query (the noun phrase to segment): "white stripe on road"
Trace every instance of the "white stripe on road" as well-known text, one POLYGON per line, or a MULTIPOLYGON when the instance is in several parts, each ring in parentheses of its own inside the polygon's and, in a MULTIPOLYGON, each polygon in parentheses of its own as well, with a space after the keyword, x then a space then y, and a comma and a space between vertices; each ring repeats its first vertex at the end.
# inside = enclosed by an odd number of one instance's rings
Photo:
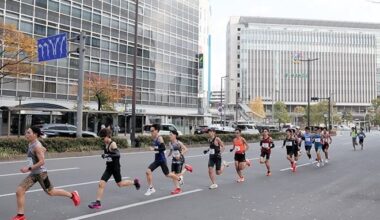
MULTIPOLYGON (((300 167, 311 165, 315 163, 317 163, 317 161, 313 161, 315 162, 309 163, 311 162, 299 165, 297 165, 297 168, 300 167)), ((292 169, 290 168, 283 168, 285 169, 281 169, 280 171, 284 171, 292 169)))
MULTIPOLYGON (((51 161, 62 160, 75 159, 90 158, 99 157, 100 159, 100 154, 96 154, 98 155, 81 156, 68 157, 54 158, 45 159, 45 161, 51 161)), ((150 151, 145 151, 143 152, 137 152, 125 153, 121 153, 121 155, 129 155, 144 154, 153 153, 150 151)), ((20 163, 24 163, 27 161, 25 160, 20 160, 18 161, 10 161, 0 162, 0 164, 5 164, 20 163)))
MULTIPOLYGON (((76 184, 72 184, 60 186, 53 187, 56 188, 66 188, 76 186, 88 185, 92 184, 99 183, 99 180, 94 181, 86 182, 76 184)), ((10 193, 8 194, 4 194, 0 195, 0 199, 2 197, 13 196, 16 194, 14 193, 10 193)), ((30 190, 25 193, 30 193, 44 191, 41 189, 37 189, 35 190, 30 190)), ((127 179, 130 177, 124 177, 121 179, 127 179)), ((114 181, 114 179, 110 179, 109 181, 114 181)))
MULTIPOLYGON (((253 161, 254 160, 258 160, 261 158, 248 158, 247 160, 253 161)), ((228 161, 227 164, 230 164, 236 162, 234 161, 228 161)))
MULTIPOLYGON (((56 169, 48 170, 49 173, 52 172, 66 171, 71 170, 77 170, 81 168, 75 167, 72 168, 56 169)), ((11 173, 9 174, 0 174, 0 177, 12 176, 19 175, 26 175, 30 173, 11 173)))
POLYGON ((181 193, 181 194, 166 196, 142 202, 135 203, 128 205, 118 207, 102 211, 91 214, 84 215, 68 219, 66 220, 78 220, 87 219, 93 217, 119 211, 131 208, 148 204, 160 201, 178 197, 194 193, 199 192, 204 190, 201 189, 197 189, 193 190, 181 193))

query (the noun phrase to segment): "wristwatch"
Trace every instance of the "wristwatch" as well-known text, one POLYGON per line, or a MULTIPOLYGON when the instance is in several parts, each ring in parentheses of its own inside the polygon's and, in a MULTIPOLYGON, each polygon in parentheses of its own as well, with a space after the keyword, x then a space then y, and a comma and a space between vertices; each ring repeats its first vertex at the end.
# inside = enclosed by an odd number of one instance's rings
POLYGON ((30 172, 32 169, 31 165, 28 169, 30 172))

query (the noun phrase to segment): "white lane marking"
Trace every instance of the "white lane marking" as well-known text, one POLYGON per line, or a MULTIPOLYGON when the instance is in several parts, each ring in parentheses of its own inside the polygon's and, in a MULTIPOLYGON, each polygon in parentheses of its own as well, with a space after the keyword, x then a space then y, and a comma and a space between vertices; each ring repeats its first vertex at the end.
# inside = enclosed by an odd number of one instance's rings
MULTIPOLYGON (((68 168, 58 169, 54 169, 48 170, 48 173, 53 172, 65 171, 72 170, 77 170, 81 168, 78 167, 74 167, 72 168, 68 168)), ((11 173, 9 174, 0 174, 0 177, 12 176, 21 175, 27 175, 30 173, 11 173)))
POLYGON ((199 192, 204 190, 200 189, 196 189, 190 191, 184 192, 180 194, 167 196, 162 197, 141 202, 131 204, 114 208, 98 212, 91 214, 84 215, 68 219, 66 220, 78 220, 87 219, 93 217, 119 211, 131 208, 148 204, 160 201, 178 197, 194 193, 199 192))
MULTIPOLYGON (((100 157, 100 154, 96 154, 98 155, 81 156, 69 157, 53 158, 45 159, 45 161, 50 161, 63 160, 74 159, 91 158, 96 157, 100 157)), ((145 151, 143 152, 137 152, 125 153, 121 153, 121 155, 129 155, 144 154, 153 153, 150 151, 145 151)), ((0 162, 0 164, 5 164, 20 163, 24 163, 27 161, 23 160, 18 160, 20 161, 10 161, 0 162)))
MULTIPOLYGON (((254 160, 258 160, 261 158, 250 158, 246 159, 251 161, 254 160)), ((236 161, 227 161, 227 164, 231 164, 235 162, 236 161)))
MULTIPOLYGON (((59 186, 53 187, 56 188, 66 188, 76 186, 88 185, 92 184, 99 183, 99 180, 97 180, 95 181, 85 182, 76 184, 72 184, 59 186)), ((4 194, 0 195, 0 199, 2 197, 13 196, 16 194, 14 193, 10 193, 8 194, 4 194)), ((25 193, 30 193, 44 191, 41 189, 37 189, 35 190, 30 190, 25 193)), ((127 179, 130 177, 124 177, 121 179, 127 179)), ((114 179, 110 179, 109 181, 114 181, 114 179)))
MULTIPOLYGON (((311 165, 315 163, 317 163, 317 161, 313 161, 312 163, 308 162, 310 163, 300 164, 302 165, 297 165, 297 168, 300 167, 311 165)), ((290 168, 283 168, 285 169, 281 169, 280 171, 284 171, 292 169, 290 168)))

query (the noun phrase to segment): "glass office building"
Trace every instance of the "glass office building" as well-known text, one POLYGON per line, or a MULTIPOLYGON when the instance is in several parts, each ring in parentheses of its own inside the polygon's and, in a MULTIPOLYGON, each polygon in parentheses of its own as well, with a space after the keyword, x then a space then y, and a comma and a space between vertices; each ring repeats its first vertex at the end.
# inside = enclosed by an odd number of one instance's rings
MULTIPOLYGON (((259 96, 267 100, 281 101, 286 102, 291 112, 297 105, 307 105, 307 62, 293 61, 298 58, 302 60, 318 58, 310 64, 311 96, 326 98, 331 96, 339 109, 347 109, 354 112, 363 112, 380 92, 380 24, 309 20, 250 17, 235 17, 230 20, 227 33, 227 73, 230 79, 227 85, 227 99, 229 104, 234 104, 236 100, 236 94, 246 103, 259 96), (237 80, 231 83, 231 79, 237 80)), ((268 101, 267 105, 270 109, 272 101, 268 101)))
MULTIPOLYGON (((134 25, 136 4, 134 0, 18 0, 2 0, 0 4, 0 22, 15 25, 19 30, 32 36, 36 39, 60 33, 66 33, 73 38, 83 30, 87 36, 85 62, 85 72, 99 75, 111 79, 118 85, 132 86, 132 77, 134 46, 134 25)), ((198 68, 197 55, 199 51, 199 0, 140 0, 138 21, 139 25, 138 33, 137 64, 137 105, 142 106, 162 106, 192 109, 197 113, 198 85, 198 68)), ((77 97, 77 86, 79 59, 78 54, 72 53, 67 58, 35 65, 36 72, 28 78, 17 79, 5 78, 1 84, 0 93, 4 104, 7 98, 14 101, 14 97, 20 96, 27 97, 33 100, 42 100, 47 103, 53 103, 71 106, 75 105, 77 97)), ((78 47, 78 43, 70 42, 69 50, 74 50, 78 47)), ((131 97, 127 97, 127 102, 130 103, 131 97)))

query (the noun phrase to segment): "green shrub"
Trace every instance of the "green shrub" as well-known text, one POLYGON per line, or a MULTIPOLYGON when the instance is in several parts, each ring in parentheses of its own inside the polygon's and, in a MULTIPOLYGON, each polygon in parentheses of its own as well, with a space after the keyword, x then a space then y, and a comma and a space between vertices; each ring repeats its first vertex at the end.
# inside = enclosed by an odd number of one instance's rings
MULTIPOLYGON (((41 143, 45 146, 48 152, 80 152, 98 150, 102 150, 103 142, 100 138, 70 138, 59 137, 55 138, 40 139, 41 143)), ((10 158, 16 155, 24 154, 27 152, 28 144, 25 138, 0 138, 0 158, 10 158)), ((120 149, 128 148, 128 140, 124 138, 112 138, 117 144, 120 149)))
MULTIPOLYGON (((208 144, 208 141, 209 137, 206 133, 201 135, 183 135, 178 138, 182 142, 187 145, 197 145, 208 144)), ((145 147, 152 146, 152 141, 151 136, 148 136, 142 135, 137 137, 138 142, 140 147, 145 147)), ((249 142, 258 142, 260 139, 260 134, 248 135, 250 134, 243 134, 242 136, 249 142)), ((218 134, 217 136, 221 138, 222 141, 228 143, 232 142, 235 136, 234 134, 218 134)), ((275 140, 284 139, 285 135, 285 133, 274 133, 270 136, 275 140)), ((169 143, 169 136, 163 136, 165 143, 169 143)))

